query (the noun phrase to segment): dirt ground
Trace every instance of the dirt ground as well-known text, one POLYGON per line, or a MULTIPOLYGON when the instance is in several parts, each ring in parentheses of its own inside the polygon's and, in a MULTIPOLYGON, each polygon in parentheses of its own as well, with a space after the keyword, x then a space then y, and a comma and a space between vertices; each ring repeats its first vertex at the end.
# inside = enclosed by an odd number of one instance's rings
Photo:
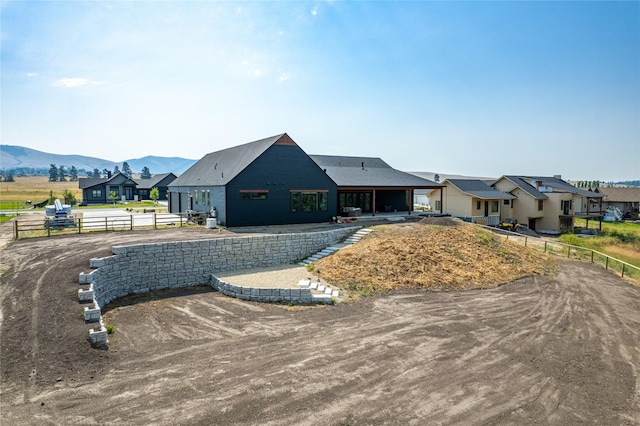
POLYGON ((78 273, 89 271, 89 258, 110 255, 112 245, 225 235, 186 229, 156 232, 136 231, 14 241, 2 250, 2 283, 0 287, 0 425, 136 424, 269 425, 316 424, 328 425, 579 424, 640 425, 640 290, 601 268, 586 263, 564 262, 554 278, 530 277, 493 289, 461 292, 403 292, 330 306, 297 308, 245 302, 225 297, 205 288, 160 293, 128 299, 106 311, 105 320, 116 327, 108 352, 91 348, 87 340, 88 333, 77 298, 78 273))

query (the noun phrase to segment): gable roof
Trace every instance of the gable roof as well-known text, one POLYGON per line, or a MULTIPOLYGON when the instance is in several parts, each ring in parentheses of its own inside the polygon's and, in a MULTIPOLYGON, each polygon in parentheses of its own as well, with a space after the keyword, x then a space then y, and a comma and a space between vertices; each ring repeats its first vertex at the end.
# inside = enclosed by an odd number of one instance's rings
POLYGON ((321 155, 310 155, 309 157, 322 169, 326 172, 329 177, 340 187, 401 187, 424 188, 439 188, 444 186, 434 182, 417 176, 394 169, 385 162, 379 158, 365 157, 337 156, 321 155))
POLYGON ((270 147, 275 144, 298 145, 285 133, 278 135, 207 154, 188 169, 170 184, 169 187, 178 186, 223 186, 227 184, 261 155, 270 147))
POLYGON ((465 179, 447 179, 444 183, 448 182, 464 193, 483 200, 505 200, 515 199, 516 197, 511 194, 499 191, 488 185, 483 180, 465 179))
POLYGON ((604 195, 604 201, 609 202, 640 202, 640 187, 629 187, 627 188, 599 188, 597 189, 600 193, 604 195))
POLYGON ((119 172, 114 175, 110 178, 78 178, 79 189, 84 189, 89 188, 94 186, 98 186, 118 182, 117 184, 122 185, 122 184, 137 185, 137 182, 123 174, 124 173, 119 172))
POLYGON ((562 192, 571 193, 591 198, 602 198, 602 195, 595 192, 580 189, 557 177, 533 176, 504 176, 514 182, 514 183, 519 182, 518 186, 522 189, 532 194, 536 194, 537 197, 544 196, 544 198, 549 198, 544 194, 544 190, 537 190, 534 184, 538 182, 540 188, 549 187, 547 188, 552 188, 553 192, 562 192))
POLYGON ((136 180, 137 186, 138 184, 138 189, 150 189, 158 185, 162 181, 169 176, 173 176, 174 180, 177 178, 173 173, 165 173, 163 174, 158 174, 154 175, 151 179, 140 179, 136 180))

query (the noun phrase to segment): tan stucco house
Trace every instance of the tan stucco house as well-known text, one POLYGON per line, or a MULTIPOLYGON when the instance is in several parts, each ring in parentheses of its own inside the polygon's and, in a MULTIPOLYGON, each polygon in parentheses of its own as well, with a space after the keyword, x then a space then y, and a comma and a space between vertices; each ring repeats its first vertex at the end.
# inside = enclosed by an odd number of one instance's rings
POLYGON ((556 234, 573 231, 575 218, 580 217, 588 219, 594 219, 602 216, 602 194, 577 188, 565 181, 559 176, 550 177, 528 176, 503 176, 491 185, 497 190, 501 192, 509 193, 517 198, 509 206, 503 205, 501 212, 501 219, 514 218, 539 233, 556 234))
POLYGON ((516 197, 511 194, 499 191, 481 180, 473 179, 448 179, 443 182, 444 185, 442 197, 442 209, 438 208, 441 212, 470 222, 493 226, 499 224, 501 217, 501 212, 504 206, 509 206, 516 197))
POLYGON ((603 195, 603 208, 611 207, 615 207, 620 209, 623 215, 633 219, 640 218, 638 215, 640 211, 640 187, 623 187, 619 188, 598 188, 596 191, 603 195))

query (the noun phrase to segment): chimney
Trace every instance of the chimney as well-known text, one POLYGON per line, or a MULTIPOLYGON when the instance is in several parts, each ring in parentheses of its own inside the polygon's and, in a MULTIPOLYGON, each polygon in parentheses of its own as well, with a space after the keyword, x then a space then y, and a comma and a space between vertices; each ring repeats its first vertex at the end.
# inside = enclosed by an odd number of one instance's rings
POLYGON ((558 174, 559 175, 554 175, 554 178, 557 179, 562 180, 562 175, 558 174))
POLYGON ((361 163, 362 170, 364 170, 364 162, 361 163))
POLYGON ((109 180, 112 176, 112 175, 111 171, 107 171, 107 177, 109 180))

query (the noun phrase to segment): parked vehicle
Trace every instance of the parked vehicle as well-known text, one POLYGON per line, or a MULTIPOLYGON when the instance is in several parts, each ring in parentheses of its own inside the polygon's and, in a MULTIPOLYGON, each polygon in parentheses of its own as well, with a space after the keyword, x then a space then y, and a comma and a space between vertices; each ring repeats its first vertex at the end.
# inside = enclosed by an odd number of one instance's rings
POLYGON ((506 230, 513 232, 515 232, 522 226, 518 223, 518 219, 508 218, 503 221, 497 225, 498 228, 506 230))

